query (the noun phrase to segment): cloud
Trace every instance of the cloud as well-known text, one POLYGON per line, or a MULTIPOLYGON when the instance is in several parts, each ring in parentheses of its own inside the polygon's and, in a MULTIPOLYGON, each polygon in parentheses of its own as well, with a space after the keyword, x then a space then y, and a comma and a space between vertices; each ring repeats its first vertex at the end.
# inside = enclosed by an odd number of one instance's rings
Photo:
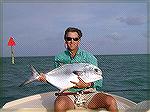
POLYGON ((114 33, 111 33, 105 36, 107 39, 117 40, 121 40, 123 38, 123 34, 122 36, 121 34, 117 32, 112 32, 114 33))
POLYGON ((144 24, 146 20, 145 19, 144 17, 140 16, 132 16, 128 17, 119 17, 115 19, 123 23, 126 23, 128 25, 140 25, 144 24))

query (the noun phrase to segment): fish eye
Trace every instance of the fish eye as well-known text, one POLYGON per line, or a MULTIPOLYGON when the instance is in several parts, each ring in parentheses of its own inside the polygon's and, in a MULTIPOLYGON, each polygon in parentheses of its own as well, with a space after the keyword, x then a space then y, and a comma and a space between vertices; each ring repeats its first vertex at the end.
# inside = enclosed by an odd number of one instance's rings
POLYGON ((96 73, 97 71, 98 73, 98 69, 94 69, 96 73))

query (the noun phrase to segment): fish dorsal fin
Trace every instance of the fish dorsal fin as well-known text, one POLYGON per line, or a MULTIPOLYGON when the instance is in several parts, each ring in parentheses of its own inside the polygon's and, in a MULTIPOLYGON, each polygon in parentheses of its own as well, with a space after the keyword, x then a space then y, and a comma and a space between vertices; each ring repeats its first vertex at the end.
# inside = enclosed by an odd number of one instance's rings
POLYGON ((82 71, 73 71, 74 74, 78 76, 79 76, 84 72, 82 71))

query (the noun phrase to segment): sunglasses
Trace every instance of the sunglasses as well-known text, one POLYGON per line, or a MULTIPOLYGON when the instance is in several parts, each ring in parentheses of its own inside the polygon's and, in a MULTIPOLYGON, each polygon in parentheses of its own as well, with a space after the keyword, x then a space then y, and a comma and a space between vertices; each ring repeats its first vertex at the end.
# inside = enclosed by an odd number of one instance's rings
POLYGON ((71 41, 73 39, 75 41, 79 41, 79 38, 75 37, 77 38, 66 37, 65 40, 67 41, 71 41))

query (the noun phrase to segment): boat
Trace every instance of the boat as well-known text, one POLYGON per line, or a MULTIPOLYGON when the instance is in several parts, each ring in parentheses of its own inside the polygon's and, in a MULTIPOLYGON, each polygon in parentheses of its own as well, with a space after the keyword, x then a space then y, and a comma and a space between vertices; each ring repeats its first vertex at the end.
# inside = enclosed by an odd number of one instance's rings
MULTIPOLYGON (((39 94, 34 95, 26 97, 12 101, 9 102, 5 104, 2 108, 2 112, 53 112, 53 108, 54 102, 56 98, 55 93, 59 92, 57 91, 52 91, 54 92, 50 92, 39 94)), ((146 109, 142 107, 143 104, 150 105, 150 101, 141 102, 140 105, 130 100, 120 96, 108 93, 116 99, 119 112, 136 112, 137 107, 138 108, 138 112, 150 112, 150 109, 146 109), (142 111, 139 111, 140 110, 142 111)), ((69 110, 66 112, 108 112, 104 109, 96 110, 92 110, 83 108, 78 108, 80 109, 69 110)))

